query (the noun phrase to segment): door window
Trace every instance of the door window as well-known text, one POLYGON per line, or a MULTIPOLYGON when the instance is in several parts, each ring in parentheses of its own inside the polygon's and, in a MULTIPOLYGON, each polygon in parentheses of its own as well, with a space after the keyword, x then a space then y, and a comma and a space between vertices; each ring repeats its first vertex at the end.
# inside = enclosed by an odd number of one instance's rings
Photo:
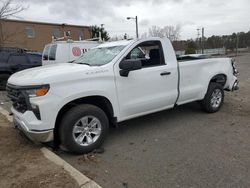
POLYGON ((144 42, 138 45, 133 49, 131 51, 126 57, 126 59, 136 60, 137 59, 142 61, 142 67, 147 67, 163 65, 165 64, 163 53, 162 46, 160 41, 146 41, 148 42, 144 42))
POLYGON ((79 40, 84 40, 84 34, 83 30, 79 30, 78 32, 79 40))
POLYGON ((48 58, 50 46, 49 45, 45 47, 43 54, 43 60, 48 60, 48 58))
POLYGON ((49 60, 56 60, 56 53, 57 45, 52 45, 50 51, 49 56, 49 60))
POLYGON ((139 47, 137 47, 133 49, 130 53, 130 59, 138 59, 145 58, 145 54, 146 55, 143 50, 139 47))
POLYGON ((9 53, 5 52, 0 52, 0 62, 6 62, 9 56, 9 53))
POLYGON ((35 36, 35 31, 33 27, 31 26, 27 26, 25 29, 27 37, 30 38, 34 38, 35 36))
POLYGON ((26 64, 27 62, 26 56, 24 55, 14 55, 10 56, 8 63, 9 62, 11 64, 26 64))
POLYGON ((29 55, 28 57, 30 61, 30 63, 35 64, 41 64, 41 56, 39 55, 29 55))

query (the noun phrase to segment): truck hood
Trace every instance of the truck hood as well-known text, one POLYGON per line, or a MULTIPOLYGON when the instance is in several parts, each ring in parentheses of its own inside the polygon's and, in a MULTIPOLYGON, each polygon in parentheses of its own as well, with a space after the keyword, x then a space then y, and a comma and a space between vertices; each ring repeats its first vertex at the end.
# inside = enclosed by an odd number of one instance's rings
POLYGON ((44 66, 33 68, 18 72, 14 74, 9 78, 8 83, 10 84, 24 86, 32 85, 36 85, 49 84, 57 82, 69 81, 73 79, 82 79, 87 76, 89 72, 94 72, 92 71, 102 69, 101 67, 84 65, 83 64, 67 63, 63 63, 61 64, 57 64, 44 66))

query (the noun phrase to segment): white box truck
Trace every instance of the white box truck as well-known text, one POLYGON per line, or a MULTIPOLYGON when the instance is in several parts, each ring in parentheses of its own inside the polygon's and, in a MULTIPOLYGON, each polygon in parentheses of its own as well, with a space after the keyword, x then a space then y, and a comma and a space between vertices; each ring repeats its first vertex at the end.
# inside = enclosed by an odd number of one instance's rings
POLYGON ((42 56, 42 65, 47 65, 61 63, 65 63, 73 61, 80 57, 83 53, 87 52, 88 50, 101 44, 101 42, 95 41, 79 41, 67 40, 65 41, 56 41, 45 45, 42 56))

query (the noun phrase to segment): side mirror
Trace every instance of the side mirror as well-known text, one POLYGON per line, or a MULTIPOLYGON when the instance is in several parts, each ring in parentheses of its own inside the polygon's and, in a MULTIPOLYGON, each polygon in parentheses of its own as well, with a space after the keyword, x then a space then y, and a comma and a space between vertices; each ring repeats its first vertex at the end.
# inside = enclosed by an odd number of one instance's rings
POLYGON ((135 59, 136 60, 127 59, 129 60, 124 59, 120 62, 119 67, 121 69, 120 71, 120 75, 124 77, 128 77, 129 72, 134 70, 138 70, 142 68, 142 64, 141 60, 135 59))

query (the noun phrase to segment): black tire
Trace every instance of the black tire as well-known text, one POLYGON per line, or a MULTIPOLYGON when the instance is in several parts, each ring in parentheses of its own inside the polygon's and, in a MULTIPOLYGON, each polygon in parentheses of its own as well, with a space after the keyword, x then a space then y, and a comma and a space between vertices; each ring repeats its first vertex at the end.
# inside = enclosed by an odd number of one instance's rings
POLYGON ((201 102, 201 107, 202 105, 203 110, 209 113, 213 113, 218 111, 221 107, 224 101, 224 91, 222 85, 218 83, 214 83, 212 81, 209 85, 207 92, 204 98, 201 102), (213 105, 212 103, 213 93, 217 91, 221 93, 221 98, 220 103, 219 101, 217 105, 213 105))
MULTIPOLYGON (((99 147, 103 143, 106 136, 108 132, 109 124, 108 118, 107 117, 104 111, 96 106, 88 104, 82 104, 84 105, 79 105, 75 107, 74 107, 67 112, 66 113, 62 119, 59 130, 59 134, 61 143, 63 149, 70 152, 79 154, 88 153, 99 147), (84 127, 82 123, 80 123, 79 120, 84 117, 88 119, 88 117, 93 117, 97 118, 100 123, 99 125, 101 125, 101 130, 98 138, 94 142, 87 146, 80 145, 75 139, 76 133, 73 133, 73 129, 76 123, 79 122, 79 127, 84 127)), ((87 139, 86 135, 81 143, 83 144, 83 141, 87 139)), ((78 134, 82 134, 84 133, 80 133, 78 134)), ((91 136, 89 132, 88 134, 91 136)))
POLYGON ((7 81, 10 76, 9 74, 0 74, 0 90, 2 91, 6 89, 6 87, 7 81))

